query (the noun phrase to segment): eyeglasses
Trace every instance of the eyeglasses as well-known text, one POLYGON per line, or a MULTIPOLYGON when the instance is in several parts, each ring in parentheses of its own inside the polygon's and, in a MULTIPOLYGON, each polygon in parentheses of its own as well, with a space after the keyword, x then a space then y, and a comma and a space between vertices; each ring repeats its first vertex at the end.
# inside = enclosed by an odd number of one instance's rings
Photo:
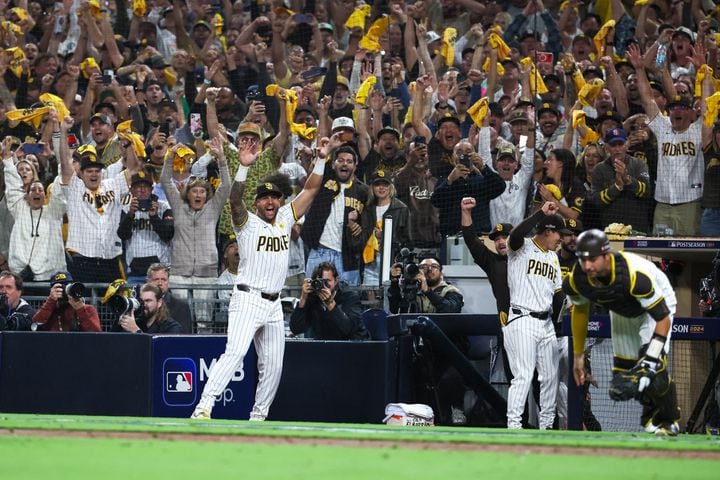
POLYGON ((429 270, 440 270, 440 266, 436 264, 432 264, 428 265, 426 264, 422 264, 418 266, 419 270, 426 272, 429 270))

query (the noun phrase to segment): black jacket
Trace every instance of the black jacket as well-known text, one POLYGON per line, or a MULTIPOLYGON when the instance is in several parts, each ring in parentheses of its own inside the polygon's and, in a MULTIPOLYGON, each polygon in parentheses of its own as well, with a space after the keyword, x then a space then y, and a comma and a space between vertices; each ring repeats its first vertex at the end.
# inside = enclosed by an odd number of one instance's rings
MULTIPOLYGON (((363 234, 356 236, 352 235, 348 226, 348 214, 355 209, 358 215, 358 223, 362 223, 362 215, 369 197, 369 188, 363 183, 357 180, 352 180, 344 191, 345 201, 342 242, 343 271, 358 270, 361 261, 360 255, 364 246, 361 242, 363 234)), ((309 249, 317 249, 320 245, 320 238, 325 227, 334 200, 340 193, 340 185, 332 170, 326 172, 324 182, 312 205, 306 215, 302 230, 301 237, 309 249)))
POLYGON ((370 336, 361 319, 362 308, 359 295, 355 292, 338 288, 334 299, 336 304, 332 311, 328 311, 317 296, 311 295, 303 308, 295 307, 290 317, 290 328, 294 335, 310 331, 312 338, 319 340, 369 340, 370 336))
POLYGON ((466 179, 458 179, 450 186, 445 177, 436 187, 432 199, 432 204, 439 209, 440 229, 442 235, 456 235, 461 229, 461 213, 460 204, 463 197, 475 197, 478 206, 472 210, 473 224, 477 235, 491 230, 489 210, 489 202, 503 193, 506 187, 505 181, 495 172, 485 165, 480 175, 472 174, 466 179))

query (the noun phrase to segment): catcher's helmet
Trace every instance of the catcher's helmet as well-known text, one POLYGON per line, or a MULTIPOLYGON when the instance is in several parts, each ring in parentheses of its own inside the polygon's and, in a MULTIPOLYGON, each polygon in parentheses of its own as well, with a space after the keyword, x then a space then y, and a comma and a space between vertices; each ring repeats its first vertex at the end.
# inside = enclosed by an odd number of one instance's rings
POLYGON ((592 229, 584 232, 579 235, 576 242, 576 256, 580 258, 590 258, 599 256, 612 251, 608 237, 601 231, 597 229, 592 229))

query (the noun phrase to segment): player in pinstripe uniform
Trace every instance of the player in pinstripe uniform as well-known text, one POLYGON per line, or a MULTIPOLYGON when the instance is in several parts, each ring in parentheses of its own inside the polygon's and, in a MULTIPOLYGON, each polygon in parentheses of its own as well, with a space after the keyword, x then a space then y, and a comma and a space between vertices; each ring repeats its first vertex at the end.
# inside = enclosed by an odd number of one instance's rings
POLYGON ((242 366, 243 358, 253 340, 258 357, 259 376, 254 405, 249 420, 265 421, 280 381, 284 351, 284 319, 279 296, 288 270, 290 233, 292 225, 307 211, 320 188, 324 172, 328 141, 324 137, 319 143, 321 147, 311 174, 306 181, 304 188, 290 204, 284 206, 282 192, 274 185, 268 182, 257 186, 255 201, 255 214, 249 213, 242 200, 248 170, 257 157, 257 153, 252 153, 249 145, 241 145, 239 155, 240 166, 231 189, 230 199, 232 210, 232 219, 240 253, 240 260, 236 278, 237 282, 230 301, 226 351, 209 371, 209 377, 200 401, 191 418, 205 419, 210 418, 215 399, 224 389, 237 369, 242 366))
POLYGON ((575 357, 573 371, 576 383, 581 387, 585 380, 584 358, 583 353, 590 310, 590 302, 599 302, 610 310, 614 358, 613 363, 614 378, 610 388, 610 398, 621 400, 613 389, 615 382, 624 378, 634 378, 639 394, 635 397, 643 406, 641 422, 647 432, 662 436, 674 436, 680 431, 677 421, 681 415, 677 406, 675 386, 667 371, 667 355, 669 351, 672 321, 677 303, 674 291, 666 275, 651 262, 631 253, 613 251, 606 235, 599 230, 584 231, 576 241, 576 253, 579 263, 563 283, 563 288, 574 306, 571 316, 575 357))
POLYGON ((539 425, 540 429, 550 429, 554 422, 558 381, 558 349, 552 317, 558 313, 563 300, 562 291, 562 279, 559 262, 555 251, 560 242, 560 234, 565 231, 565 223, 557 213, 558 207, 554 202, 546 202, 539 211, 527 218, 512 230, 509 237, 508 268, 508 283, 510 294, 510 310, 507 322, 503 327, 505 346, 513 377, 508 394, 507 427, 511 429, 522 429, 521 418, 532 380, 534 370, 537 369, 540 386, 540 404, 539 425), (533 238, 524 238, 534 226, 537 232, 533 238))

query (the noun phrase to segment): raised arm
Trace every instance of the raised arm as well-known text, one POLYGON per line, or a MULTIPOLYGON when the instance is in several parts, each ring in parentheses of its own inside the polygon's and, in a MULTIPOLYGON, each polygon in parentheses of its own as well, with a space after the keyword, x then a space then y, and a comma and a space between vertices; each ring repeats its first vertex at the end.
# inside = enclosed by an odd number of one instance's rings
POLYGON ((318 140, 317 145, 318 145, 317 154, 318 154, 311 172, 306 181, 303 189, 292 202, 292 207, 294 212, 295 218, 300 218, 307 212, 320 189, 322 184, 326 160, 329 149, 330 140, 325 137, 318 140))
POLYGON ((411 122, 416 134, 423 136, 428 143, 432 137, 432 133, 425 123, 423 118, 425 89, 429 83, 429 79, 426 75, 417 79, 415 88, 412 94, 413 105, 411 122))
POLYGON ((631 45, 628 47, 627 54, 628 58, 636 70, 639 94, 640 93, 642 105, 651 122, 660 112, 658 107, 653 98, 649 82, 647 76, 643 59, 640 53, 640 48, 636 45, 631 45))
POLYGON ((74 124, 74 119, 68 114, 59 125, 59 152, 56 152, 59 160, 61 183, 68 186, 74 173, 75 173, 72 164, 72 159, 67 142, 67 134, 74 124))
POLYGON ((255 163, 259 152, 253 152, 253 146, 248 143, 241 143, 239 147, 238 156, 239 166, 233 183, 231 187, 229 201, 230 200, 232 221, 235 228, 240 229, 245 225, 249 216, 248 211, 243 199, 248 172, 251 165, 255 163))

